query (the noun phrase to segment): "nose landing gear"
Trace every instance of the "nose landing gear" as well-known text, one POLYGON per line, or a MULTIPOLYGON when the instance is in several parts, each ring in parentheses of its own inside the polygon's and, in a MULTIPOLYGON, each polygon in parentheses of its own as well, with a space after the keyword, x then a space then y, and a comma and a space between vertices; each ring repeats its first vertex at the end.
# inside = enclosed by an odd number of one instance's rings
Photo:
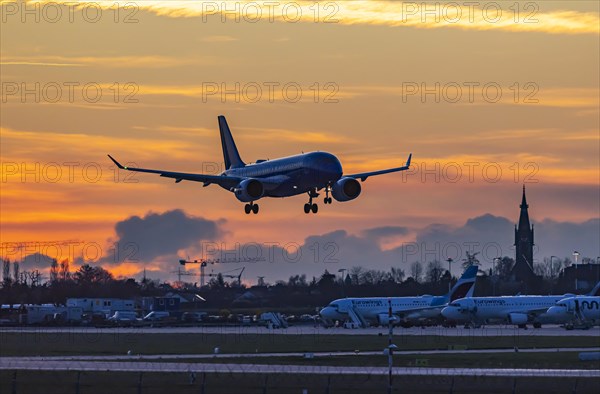
POLYGON ((324 199, 324 204, 332 204, 332 198, 328 196, 331 190, 331 187, 329 186, 328 185, 325 189, 326 197, 324 199))

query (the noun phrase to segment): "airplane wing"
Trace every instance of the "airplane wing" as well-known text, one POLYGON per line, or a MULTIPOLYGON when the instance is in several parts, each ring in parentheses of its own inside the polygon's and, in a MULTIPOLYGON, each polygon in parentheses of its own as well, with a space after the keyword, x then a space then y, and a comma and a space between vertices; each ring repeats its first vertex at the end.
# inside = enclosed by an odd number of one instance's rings
POLYGON ((198 182, 202 182, 206 186, 214 183, 229 188, 234 187, 246 178, 227 176, 184 173, 150 169, 138 168, 123 166, 111 156, 107 155, 115 164, 120 169, 129 171, 159 174, 161 177, 172 178, 178 183, 184 180, 198 182))
POLYGON ((369 177, 379 175, 407 170, 409 169, 412 156, 412 152, 408 158, 406 163, 404 166, 376 171, 360 173, 356 174, 346 175, 345 176, 357 179, 359 179, 363 182, 369 177))

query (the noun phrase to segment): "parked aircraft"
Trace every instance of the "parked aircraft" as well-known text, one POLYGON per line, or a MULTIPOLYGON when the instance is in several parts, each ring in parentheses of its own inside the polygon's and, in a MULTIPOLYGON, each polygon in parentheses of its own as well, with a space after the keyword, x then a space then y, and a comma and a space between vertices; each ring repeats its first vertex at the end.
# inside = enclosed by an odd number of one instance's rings
POLYGON ((361 194, 361 183, 370 177, 409 169, 411 158, 410 154, 405 165, 398 167, 375 171, 352 174, 343 174, 341 163, 333 154, 319 151, 270 160, 258 160, 254 163, 248 164, 242 161, 226 120, 224 116, 219 116, 218 119, 225 166, 225 171, 218 175, 187 173, 124 166, 108 155, 118 168, 123 170, 158 174, 162 177, 173 178, 177 184, 183 180, 203 183, 204 187, 212 184, 216 184, 233 193, 238 200, 245 203, 245 214, 260 212, 257 200, 267 197, 288 197, 308 193, 309 200, 304 206, 304 213, 317 213, 319 207, 312 200, 319 196, 319 191, 325 190, 324 204, 332 204, 331 194, 336 201, 343 202, 353 200, 361 194))
POLYGON ((471 266, 465 270, 462 276, 447 294, 443 296, 435 296, 427 295, 415 297, 386 297, 352 298, 337 299, 321 310, 320 315, 325 322, 350 320, 358 326, 366 327, 370 324, 376 324, 385 325, 389 324, 389 300, 391 300, 395 323, 409 322, 429 318, 434 318, 440 315, 441 309, 450 302, 461 297, 469 296, 473 294, 478 266, 471 266))
POLYGON ((581 327, 588 328, 594 325, 600 324, 600 281, 588 295, 568 297, 560 300, 553 306, 548 309, 547 314, 553 317, 556 321, 564 324, 568 328, 572 328, 576 326, 581 327))
MULTIPOLYGON (((445 318, 457 322, 464 323, 468 326, 478 327, 486 323, 503 322, 517 325, 524 328, 527 323, 533 323, 534 328, 539 328, 544 323, 560 323, 556 313, 549 314, 548 310, 561 300, 576 296, 572 294, 543 296, 535 295, 526 295, 491 297, 466 297, 452 302, 442 310, 442 314, 445 318)), ((598 284, 592 291, 597 291, 598 284)))

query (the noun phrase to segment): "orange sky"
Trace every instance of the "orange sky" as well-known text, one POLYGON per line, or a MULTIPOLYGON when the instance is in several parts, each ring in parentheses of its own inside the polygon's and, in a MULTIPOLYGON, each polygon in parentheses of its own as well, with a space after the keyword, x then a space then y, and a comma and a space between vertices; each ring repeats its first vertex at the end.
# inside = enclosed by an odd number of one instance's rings
MULTIPOLYGON (((521 184, 528 183, 528 194, 535 203, 534 219, 579 222, 600 216, 597 199, 600 175, 599 54, 600 40, 598 2, 583 1, 522 2, 516 15, 513 2, 482 2, 474 8, 459 2, 463 17, 453 23, 457 11, 434 5, 430 14, 410 3, 375 1, 321 2, 295 2, 284 11, 285 3, 273 10, 273 19, 257 17, 255 4, 266 13, 263 2, 226 2, 233 12, 222 16, 219 2, 133 2, 134 6, 112 2, 83 3, 77 8, 52 2, 2 1, 3 16, 0 53, 2 182, 0 194, 2 243, 74 239, 106 245, 116 238, 114 224, 135 215, 181 209, 191 215, 221 222, 223 242, 301 242, 308 236, 343 229, 352 234, 379 226, 407 226, 417 230, 436 222, 459 226, 468 218, 488 213, 516 220, 521 184), (213 171, 222 165, 216 115, 226 115, 244 161, 271 158, 314 150, 327 150, 339 156, 347 173, 400 165, 412 151, 415 168, 408 174, 370 178, 363 186, 363 195, 356 201, 323 206, 317 216, 303 214, 304 197, 262 201, 260 216, 246 217, 241 203, 221 189, 141 174, 127 180, 112 167, 105 154, 143 166, 192 172, 213 171), (491 4, 501 4, 501 15, 490 13, 491 4), (292 96, 299 88, 303 95, 296 103, 292 96), (290 14, 301 9, 301 18, 290 14)), ((117 273, 135 274, 135 268, 128 264, 117 273)), ((156 261, 147 265, 159 269, 156 261)))

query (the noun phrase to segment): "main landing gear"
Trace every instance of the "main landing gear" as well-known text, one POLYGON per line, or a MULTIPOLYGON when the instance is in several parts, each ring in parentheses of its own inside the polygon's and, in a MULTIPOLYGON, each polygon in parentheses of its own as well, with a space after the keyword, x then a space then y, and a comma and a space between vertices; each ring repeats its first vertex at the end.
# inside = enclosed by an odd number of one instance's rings
POLYGON ((315 198, 319 196, 319 194, 315 191, 317 190, 313 190, 309 192, 308 191, 309 198, 309 202, 304 205, 304 212, 307 214, 311 212, 315 214, 318 212, 318 205, 315 203, 313 203, 313 198, 315 198))
POLYGON ((245 205, 245 212, 246 214, 250 214, 251 212, 254 214, 258 214, 259 210, 259 205, 252 202, 250 203, 245 205))

